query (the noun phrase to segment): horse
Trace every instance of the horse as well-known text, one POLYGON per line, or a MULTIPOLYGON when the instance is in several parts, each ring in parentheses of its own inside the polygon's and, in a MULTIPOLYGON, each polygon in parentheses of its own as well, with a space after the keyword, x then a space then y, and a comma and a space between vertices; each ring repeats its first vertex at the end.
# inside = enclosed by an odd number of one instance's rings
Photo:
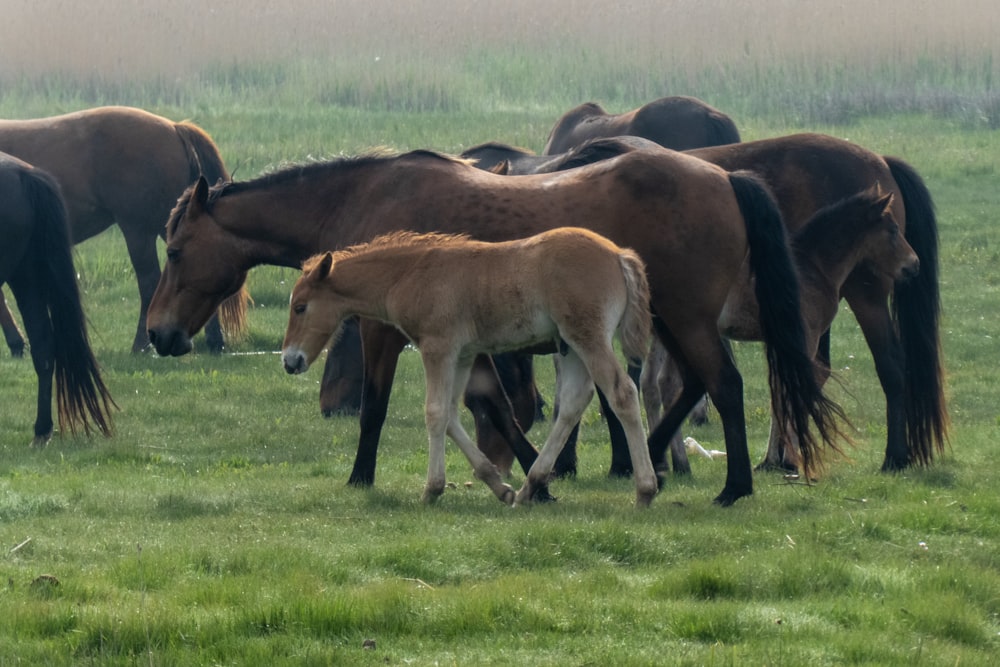
POLYGON ((23 357, 25 343, 23 336, 7 304, 2 290, 0 290, 0 323, 6 343, 13 357, 23 357))
MULTIPOLYGON (((561 173, 511 178, 479 170, 462 160, 426 150, 397 155, 371 155, 289 167, 250 181, 210 186, 202 177, 181 196, 167 224, 167 259, 148 314, 149 337, 160 355, 183 355, 191 350, 191 339, 222 300, 240 290, 251 267, 266 263, 296 266, 312 254, 367 241, 390 231, 465 233, 478 240, 503 242, 563 226, 585 227, 636 251, 647 265, 655 332, 667 344, 696 391, 709 393, 721 417, 728 452, 726 484, 714 501, 727 507, 754 490, 743 413, 742 378, 725 350, 715 322, 747 256, 754 272, 762 313, 774 400, 787 405, 780 413, 789 417, 801 442, 806 466, 818 459, 823 444, 836 448, 836 406, 821 393, 805 346, 796 278, 781 217, 766 187, 753 174, 729 172, 696 158, 664 149, 658 152, 635 151, 603 163, 561 173), (810 421, 816 425, 818 438, 810 430, 810 421)), ((397 361, 407 339, 393 327, 363 319, 361 324, 365 369, 359 446, 349 483, 368 486, 374 482, 375 455, 397 361)))
MULTIPOLYGON (((841 286, 840 297, 848 302, 871 350, 886 402, 887 439, 882 472, 900 471, 915 465, 928 466, 945 447, 949 421, 945 404, 939 328, 938 237, 934 202, 923 180, 913 167, 899 157, 881 156, 849 142, 823 134, 805 133, 684 151, 728 170, 745 169, 758 173, 771 188, 791 235, 819 210, 878 183, 892 196, 891 214, 919 259, 920 271, 913 279, 898 283, 874 272, 865 262, 857 265, 841 286)), ((612 139, 595 140, 566 153, 561 160, 548 164, 548 169, 569 169, 635 149, 631 142, 612 139)), ((660 462, 673 434, 663 423, 649 434, 654 463, 660 462)), ((621 447, 613 437, 612 474, 628 474, 621 447)), ((829 366, 829 334, 822 336, 816 357, 822 365, 829 366)), ((773 468, 783 458, 770 449, 762 467, 773 468)), ((745 268, 741 285, 750 280, 745 268)))
POLYGON ((9 285, 22 316, 38 381, 37 408, 32 446, 44 447, 53 435, 52 392, 55 381, 60 431, 81 429, 89 435, 95 428, 105 435, 112 435, 113 426, 110 411, 115 404, 103 380, 90 346, 74 268, 65 207, 56 181, 51 175, 16 158, 0 153, 0 259, 0 283, 9 285))
MULTIPOLYGON (((879 183, 870 188, 821 209, 791 236, 791 243, 800 280, 801 309, 806 329, 808 350, 816 356, 823 333, 828 331, 838 310, 842 286, 850 274, 860 266, 875 275, 884 276, 898 286, 919 273, 920 263, 916 253, 901 233, 891 211, 894 194, 882 192, 879 183)), ((649 429, 653 430, 659 421, 661 405, 669 407, 680 390, 674 373, 670 372, 669 357, 655 340, 644 363, 641 385, 649 429)), ((743 285, 730 295, 719 321, 720 332, 730 340, 755 341, 760 339, 756 300, 748 285, 743 285)), ((797 472, 800 466, 793 437, 776 429, 780 419, 773 418, 768 448, 763 467, 797 472)), ((689 468, 686 451, 678 432, 669 443, 674 468, 689 468)), ((820 381, 825 384, 830 374, 829 365, 820 365, 820 381)))
POLYGON ((591 139, 603 137, 638 136, 651 140, 665 147, 682 150, 740 142, 740 136, 735 124, 729 116, 700 100, 686 96, 666 96, 631 111, 620 114, 609 114, 599 105, 593 102, 584 103, 568 111, 559 118, 550 132, 543 151, 546 156, 563 153, 591 139))
POLYGON ((532 501, 536 489, 547 485, 556 456, 593 396, 595 384, 604 391, 625 429, 635 471, 636 507, 647 507, 659 489, 646 444, 637 389, 617 361, 613 345, 616 332, 625 356, 644 356, 651 335, 650 294, 644 266, 639 256, 586 229, 563 227, 523 239, 492 243, 470 240, 468 236, 396 232, 363 244, 308 259, 291 295, 289 321, 282 347, 282 361, 287 373, 304 373, 348 317, 359 316, 395 326, 420 352, 426 379, 425 417, 429 441, 429 467, 423 501, 433 502, 445 491, 445 434, 455 441, 472 465, 476 477, 485 482, 503 503, 522 504, 532 501), (470 377, 475 356, 521 349, 559 350, 563 381, 560 387, 561 410, 540 453, 517 495, 461 426, 457 405, 470 377), (481 289, 485 285, 496 285, 499 289, 481 289))
MULTIPOLYGON (((0 120, 0 149, 51 173, 60 185, 69 215, 71 239, 78 244, 117 223, 122 232, 137 281, 140 298, 139 318, 132 346, 133 353, 147 348, 146 312, 160 274, 157 239, 164 236, 164 224, 180 193, 201 175, 213 182, 230 178, 215 144, 202 129, 190 122, 176 122, 136 108, 115 106, 95 108, 53 117, 27 120, 0 120)), ((208 346, 214 352, 223 350, 223 327, 230 336, 239 337, 245 329, 246 292, 225 303, 220 312, 223 322, 214 317, 206 331, 208 346)))

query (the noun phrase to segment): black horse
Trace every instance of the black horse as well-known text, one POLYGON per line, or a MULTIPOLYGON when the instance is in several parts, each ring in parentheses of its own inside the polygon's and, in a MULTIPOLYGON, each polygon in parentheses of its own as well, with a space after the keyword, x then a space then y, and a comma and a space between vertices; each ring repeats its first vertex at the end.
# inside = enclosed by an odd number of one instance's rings
POLYGON ((37 407, 33 445, 40 447, 47 443, 53 432, 52 403, 53 377, 57 391, 58 416, 61 429, 75 432, 81 428, 88 434, 95 428, 107 436, 112 432, 111 407, 115 405, 103 380, 90 346, 72 259, 72 250, 65 206, 56 181, 47 173, 11 156, 0 154, 0 284, 8 284, 15 298, 22 317, 38 382, 37 407))

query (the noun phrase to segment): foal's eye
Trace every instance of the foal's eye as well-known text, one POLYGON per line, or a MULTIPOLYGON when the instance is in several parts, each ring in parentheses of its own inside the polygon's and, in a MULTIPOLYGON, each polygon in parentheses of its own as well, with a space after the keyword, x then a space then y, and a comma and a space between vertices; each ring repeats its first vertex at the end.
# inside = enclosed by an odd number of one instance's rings
POLYGON ((298 315, 305 313, 306 309, 306 304, 295 304, 293 307, 293 312, 298 315))
POLYGON ((180 258, 181 254, 180 250, 175 248, 168 248, 166 252, 167 258, 169 262, 174 263, 178 262, 180 258))

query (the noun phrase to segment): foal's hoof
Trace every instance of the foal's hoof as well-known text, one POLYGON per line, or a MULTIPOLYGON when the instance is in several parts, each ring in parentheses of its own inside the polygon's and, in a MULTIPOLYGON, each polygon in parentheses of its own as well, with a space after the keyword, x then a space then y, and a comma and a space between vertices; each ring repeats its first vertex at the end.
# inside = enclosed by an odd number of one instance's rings
POLYGON ((501 495, 498 496, 501 501, 505 504, 509 506, 514 506, 516 499, 516 494, 512 487, 505 484, 504 486, 505 488, 501 495))

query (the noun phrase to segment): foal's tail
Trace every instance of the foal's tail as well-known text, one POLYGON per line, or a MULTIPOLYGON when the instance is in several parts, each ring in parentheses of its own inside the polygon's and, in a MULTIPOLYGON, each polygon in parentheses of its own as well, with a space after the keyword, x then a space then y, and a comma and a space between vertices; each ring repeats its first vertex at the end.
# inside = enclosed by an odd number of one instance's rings
POLYGON ((938 277, 938 235, 934 203, 924 181, 910 165, 898 158, 883 156, 902 195, 905 211, 905 236, 920 260, 920 270, 914 278, 895 287, 892 302, 892 310, 905 356, 905 411, 907 443, 911 462, 925 465, 931 462, 935 451, 941 452, 947 439, 948 419, 944 397, 944 385, 939 333, 940 303, 938 277))
POLYGON ((650 291, 644 263, 632 249, 622 249, 619 254, 619 259, 626 285, 628 299, 625 312, 619 325, 618 330, 623 352, 628 359, 640 361, 645 358, 649 348, 649 341, 652 330, 651 317, 649 308, 650 298, 650 291))
POLYGON ((729 177, 745 221, 749 248, 749 264, 755 280, 755 292, 759 305, 761 331, 769 367, 769 381, 775 414, 780 415, 793 427, 801 451, 804 473, 808 475, 818 460, 818 444, 809 430, 809 417, 813 420, 824 444, 840 451, 833 438, 842 435, 835 420, 844 417, 841 408, 824 396, 817 381, 813 362, 806 350, 804 327, 801 314, 798 277, 792 259, 781 214, 770 192, 755 173, 742 171, 730 173, 729 177))
POLYGON ((106 437, 112 434, 111 406, 117 408, 103 380, 91 349, 72 257, 72 248, 65 206, 55 179, 38 169, 22 174, 22 187, 35 212, 35 221, 29 251, 33 263, 41 269, 43 278, 41 289, 53 326, 54 368, 60 429, 69 428, 74 434, 80 426, 89 436, 93 423, 106 437))
MULTIPOLYGON (((188 121, 183 121, 174 124, 175 131, 184 145, 189 165, 189 184, 198 180, 203 175, 209 185, 214 185, 221 181, 226 182, 230 180, 230 176, 224 164, 218 148, 212 139, 203 129, 188 121)), ((248 328, 247 319, 247 308, 250 298, 245 283, 238 292, 224 300, 219 307, 219 316, 222 327, 226 335, 233 340, 240 340, 246 337, 248 328)))

